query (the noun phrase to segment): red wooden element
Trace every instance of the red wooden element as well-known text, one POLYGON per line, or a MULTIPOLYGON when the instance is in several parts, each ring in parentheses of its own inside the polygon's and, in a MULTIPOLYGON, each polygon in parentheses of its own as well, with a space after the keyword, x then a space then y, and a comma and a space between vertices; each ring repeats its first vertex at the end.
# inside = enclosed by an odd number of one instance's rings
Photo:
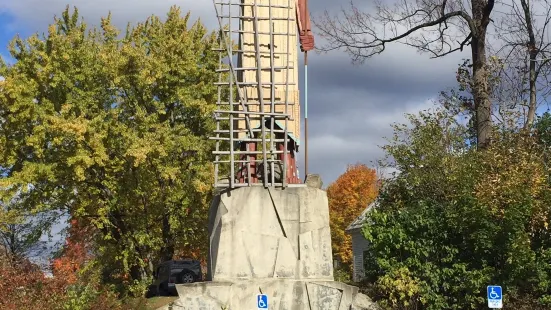
MULTIPOLYGON (((298 176, 296 160, 296 147, 295 142, 290 138, 288 142, 287 163, 287 170, 286 175, 288 184, 301 184, 302 180, 298 176)), ((239 160, 250 161, 251 177, 250 183, 260 183, 256 172, 257 164, 255 161, 257 157, 256 155, 241 155, 239 160)), ((239 163, 237 177, 239 183, 247 183, 248 174, 246 161, 243 163, 239 163)), ((257 148, 256 142, 242 142, 240 145, 240 151, 247 151, 247 145, 249 152, 254 152, 257 148)), ((284 143, 276 143, 276 148, 280 151, 284 151, 284 143)), ((285 154, 278 154, 278 159, 283 162, 285 154)))
POLYGON ((311 22, 309 14, 308 4, 308 0, 296 0, 297 21, 297 25, 299 32, 299 38, 301 49, 304 53, 313 49, 314 49, 314 38, 313 34, 311 30, 311 22))
MULTIPOLYGON (((256 158, 257 158, 256 154, 246 155, 240 155, 240 160, 250 161, 251 177, 250 183, 258 183, 258 178, 256 172, 256 158)), ((240 162, 239 165, 237 178, 239 179, 239 183, 246 183, 248 178, 247 163, 240 162)), ((240 145, 240 151, 247 151, 247 146, 249 147, 248 151, 252 152, 256 151, 256 142, 242 142, 240 145)))
MULTIPOLYGON (((296 156, 294 143, 289 142, 288 143, 288 153, 286 154, 287 158, 287 170, 286 175, 288 184, 300 184, 302 183, 298 176, 296 161, 296 156)), ((278 143, 277 147, 279 151, 284 151, 284 143, 278 143)), ((285 154, 279 154, 279 159, 283 162, 285 154)))

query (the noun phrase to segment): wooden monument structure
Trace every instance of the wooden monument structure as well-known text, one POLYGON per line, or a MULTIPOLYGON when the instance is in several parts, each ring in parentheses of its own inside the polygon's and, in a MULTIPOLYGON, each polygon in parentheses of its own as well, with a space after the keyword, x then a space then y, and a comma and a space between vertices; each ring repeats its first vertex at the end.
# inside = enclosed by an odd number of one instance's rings
POLYGON ((302 51, 306 52, 314 47, 306 0, 215 0, 216 13, 220 26, 220 59, 218 91, 219 95, 216 113, 217 128, 213 137, 216 141, 215 186, 232 188, 257 185, 285 187, 291 184, 300 184, 297 163, 297 154, 300 143, 300 128, 301 119, 298 82, 298 41, 302 51))
POLYGON ((355 287, 334 281, 328 199, 319 182, 300 182, 296 165, 296 157, 300 143, 300 112, 298 82, 298 40, 304 52, 313 48, 313 38, 308 27, 306 0, 214 0, 220 27, 220 72, 218 105, 215 116, 217 123, 214 137, 216 144, 215 174, 217 187, 222 189, 215 194, 209 210, 209 251, 207 281, 176 286, 180 298, 173 304, 183 310, 214 309, 242 310, 249 309, 308 310, 373 309, 370 305, 361 306, 366 297, 355 287))

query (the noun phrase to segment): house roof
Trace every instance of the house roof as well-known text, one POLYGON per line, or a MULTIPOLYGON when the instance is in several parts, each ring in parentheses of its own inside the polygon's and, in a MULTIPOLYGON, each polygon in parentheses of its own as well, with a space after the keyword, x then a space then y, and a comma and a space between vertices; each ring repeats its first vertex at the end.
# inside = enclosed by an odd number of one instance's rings
POLYGON ((344 231, 349 232, 353 230, 362 228, 363 226, 366 222, 368 217, 368 213, 377 205, 377 201, 370 203, 362 212, 361 215, 356 218, 346 229, 347 230, 344 231))

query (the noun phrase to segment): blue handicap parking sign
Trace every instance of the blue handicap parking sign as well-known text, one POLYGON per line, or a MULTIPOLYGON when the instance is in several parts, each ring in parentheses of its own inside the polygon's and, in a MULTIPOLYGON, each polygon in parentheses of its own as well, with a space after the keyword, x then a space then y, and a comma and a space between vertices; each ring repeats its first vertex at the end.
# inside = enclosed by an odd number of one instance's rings
POLYGON ((267 295, 262 294, 258 294, 260 295, 257 295, 257 303, 258 309, 268 309, 268 299, 267 295))
POLYGON ((497 309, 498 308, 502 308, 503 306, 503 299, 502 290, 501 286, 488 286, 487 289, 488 307, 491 308, 497 309))

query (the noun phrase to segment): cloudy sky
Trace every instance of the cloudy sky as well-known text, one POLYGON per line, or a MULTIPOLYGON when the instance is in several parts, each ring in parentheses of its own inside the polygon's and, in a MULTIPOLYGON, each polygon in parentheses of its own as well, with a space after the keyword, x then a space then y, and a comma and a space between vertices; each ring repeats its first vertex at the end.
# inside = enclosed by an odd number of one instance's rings
MULTIPOLYGON (((309 141, 310 173, 321 173, 325 185, 334 180, 345 170, 347 164, 361 162, 370 165, 383 154, 379 146, 385 142, 384 137, 391 135, 390 123, 402 121, 404 113, 429 108, 439 92, 455 85, 455 71, 462 58, 468 58, 470 53, 454 54, 441 59, 429 59, 429 55, 418 54, 416 50, 400 44, 388 45, 384 54, 374 57, 361 66, 353 66, 348 55, 338 51, 327 54, 309 54, 309 141)), ((216 28, 214 8, 211 0, 14 0, 0 0, 0 55, 7 56, 7 44, 16 33, 24 37, 36 32, 44 32, 55 14, 59 15, 68 4, 77 6, 88 24, 97 24, 100 17, 112 12, 113 19, 118 26, 123 27, 129 22, 141 21, 151 14, 165 15, 171 5, 179 5, 184 11, 191 10, 193 18, 200 18, 212 29, 216 28)), ((313 16, 321 14, 325 10, 338 10, 341 3, 345 5, 348 1, 317 0, 309 2, 313 16)), ((359 4, 369 1, 355 0, 359 4)))

